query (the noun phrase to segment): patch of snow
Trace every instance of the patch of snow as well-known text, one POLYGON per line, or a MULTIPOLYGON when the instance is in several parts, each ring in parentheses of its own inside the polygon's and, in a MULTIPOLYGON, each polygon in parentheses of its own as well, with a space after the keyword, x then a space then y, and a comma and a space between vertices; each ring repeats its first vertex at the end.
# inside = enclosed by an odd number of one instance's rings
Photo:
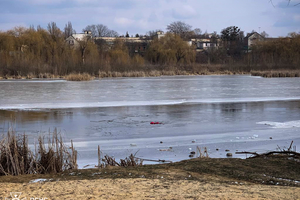
POLYGON ((52 180, 53 179, 36 179, 29 181, 29 183, 40 183, 52 180))

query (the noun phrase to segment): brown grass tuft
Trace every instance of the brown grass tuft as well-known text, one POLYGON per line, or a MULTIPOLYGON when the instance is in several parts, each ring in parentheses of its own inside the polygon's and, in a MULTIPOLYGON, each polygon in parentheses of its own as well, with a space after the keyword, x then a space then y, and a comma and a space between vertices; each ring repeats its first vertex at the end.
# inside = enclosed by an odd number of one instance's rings
POLYGON ((95 78, 87 73, 79 74, 81 73, 75 74, 77 73, 72 73, 66 76, 66 80, 71 81, 89 81, 94 79, 95 78))
POLYGON ((261 76, 265 78, 280 77, 300 77, 300 71, 298 70, 278 70, 274 71, 251 71, 251 75, 254 76, 261 76))
POLYGON ((3 135, 3 137, 0 143, 0 176, 9 175, 36 174, 58 173, 68 169, 77 169, 77 153, 71 144, 70 150, 66 147, 62 141, 60 134, 58 134, 56 128, 53 133, 51 138, 48 138, 48 143, 49 144, 45 145, 43 137, 39 137, 39 144, 34 153, 29 147, 27 138, 26 134, 17 136, 13 130, 8 131, 7 136, 3 135))

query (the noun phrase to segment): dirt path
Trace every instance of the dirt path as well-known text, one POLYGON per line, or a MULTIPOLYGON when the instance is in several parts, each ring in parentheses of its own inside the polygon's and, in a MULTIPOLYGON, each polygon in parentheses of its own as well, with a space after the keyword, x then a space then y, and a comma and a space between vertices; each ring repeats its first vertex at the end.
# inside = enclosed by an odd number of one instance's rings
POLYGON ((139 178, 137 179, 108 179, 88 180, 62 181, 38 183, 0 183, 0 199, 10 198, 11 200, 10 192, 23 192, 19 198, 20 199, 26 198, 28 199, 32 198, 63 199, 143 199, 240 199, 273 199, 271 200, 280 199, 300 199, 300 188, 298 187, 272 186, 251 184, 248 183, 240 185, 240 183, 227 184, 211 181, 213 182, 205 182, 186 180, 177 180, 149 179, 139 178))

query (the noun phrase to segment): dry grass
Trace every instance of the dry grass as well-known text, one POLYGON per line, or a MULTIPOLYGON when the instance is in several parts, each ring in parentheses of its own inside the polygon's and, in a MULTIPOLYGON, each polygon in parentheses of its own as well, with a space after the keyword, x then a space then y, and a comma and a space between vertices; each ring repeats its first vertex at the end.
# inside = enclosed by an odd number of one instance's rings
POLYGON ((73 147, 73 144, 69 150, 63 143, 61 137, 56 130, 52 133, 52 138, 48 137, 48 142, 45 146, 44 140, 45 142, 45 137, 39 137, 39 142, 38 147, 35 147, 35 153, 29 148, 28 143, 27 137, 25 134, 20 136, 20 135, 17 136, 13 130, 9 130, 6 136, 4 134, 0 144, 0 176, 7 175, 14 175, 12 176, 27 174, 37 174, 58 173, 62 172, 68 169, 77 169, 77 153, 73 147))
POLYGON ((77 73, 72 73, 66 76, 66 80, 71 81, 89 81, 94 79, 94 77, 87 73, 79 74, 81 73, 75 74, 77 73))
POLYGON ((50 79, 56 78, 58 77, 53 74, 47 73, 40 73, 37 77, 37 78, 41 78, 50 79))
POLYGON ((254 76, 261 76, 266 78, 279 77, 300 77, 300 70, 277 70, 275 71, 251 71, 251 75, 254 76))
POLYGON ((183 70, 151 70, 149 71, 136 71, 118 72, 114 72, 108 71, 110 72, 99 71, 99 78, 114 77, 153 77, 166 76, 185 75, 189 75, 191 74, 183 70))
POLYGON ((120 159, 120 162, 117 162, 113 157, 106 155, 102 158, 101 157, 102 153, 103 154, 100 150, 100 146, 98 144, 98 168, 106 168, 110 166, 125 167, 131 167, 142 166, 143 164, 143 160, 135 157, 135 155, 131 154, 130 156, 125 158, 126 159, 120 159))

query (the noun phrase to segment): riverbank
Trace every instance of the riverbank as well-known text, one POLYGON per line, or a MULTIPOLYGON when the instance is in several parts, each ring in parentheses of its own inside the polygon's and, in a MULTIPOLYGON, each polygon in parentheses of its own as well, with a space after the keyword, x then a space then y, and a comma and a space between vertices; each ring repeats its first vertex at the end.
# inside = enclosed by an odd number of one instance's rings
POLYGON ((217 70, 205 70, 193 72, 182 70, 151 70, 149 71, 131 71, 121 72, 103 71, 99 71, 98 75, 83 73, 84 74, 78 73, 72 73, 68 75, 63 76, 46 73, 37 75, 32 74, 25 76, 0 76, 0 80, 3 79, 61 79, 81 81, 93 80, 95 78, 106 78, 129 77, 157 77, 162 76, 193 75, 244 75, 248 74, 252 76, 260 76, 265 78, 292 77, 300 77, 300 70, 277 70, 255 71, 249 71, 251 72, 243 71, 217 70))
POLYGON ((1 177, 0 182, 0 196, 10 198, 10 192, 22 192, 22 198, 27 197, 45 197, 49 199, 73 199, 77 198, 90 199, 162 199, 183 199, 187 198, 196 199, 300 199, 300 172, 298 161, 279 157, 274 157, 266 159, 262 158, 248 159, 222 159, 200 158, 183 161, 176 163, 123 168, 119 167, 111 167, 103 169, 85 169, 49 175, 27 175, 14 177, 10 176, 1 177))
POLYGON ((300 77, 300 70, 270 70, 266 71, 251 71, 251 75, 254 76, 260 76, 265 78, 269 78, 290 77, 300 77))
MULTIPOLYGON (((92 77, 88 78, 90 80, 94 78, 107 78, 128 77, 153 77, 166 76, 187 75, 235 75, 250 74, 246 72, 232 72, 227 70, 223 71, 211 71, 205 70, 197 72, 190 72, 183 70, 153 70, 149 71, 131 71, 123 72, 101 71, 96 75, 89 75, 92 77)), ((0 75, 0 79, 67 79, 72 75, 73 77, 77 75, 80 75, 80 73, 76 74, 72 73, 68 75, 64 76, 61 76, 52 74, 44 73, 46 74, 33 75, 33 74, 25 76, 7 76, 1 77, 0 75)), ((82 80, 86 80, 88 79, 84 79, 82 80)))

